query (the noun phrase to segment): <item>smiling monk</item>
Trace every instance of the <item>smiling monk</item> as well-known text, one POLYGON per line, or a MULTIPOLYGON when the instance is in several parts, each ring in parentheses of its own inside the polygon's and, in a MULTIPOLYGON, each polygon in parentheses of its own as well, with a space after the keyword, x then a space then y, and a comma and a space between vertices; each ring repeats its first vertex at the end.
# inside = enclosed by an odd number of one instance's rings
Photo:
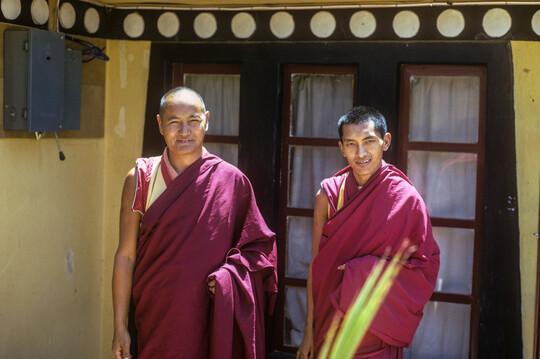
POLYGON ((265 356, 264 309, 271 309, 277 289, 276 270, 275 235, 268 228, 259 211, 250 182, 238 169, 206 151, 203 142, 210 116, 200 95, 188 88, 180 87, 169 91, 162 97, 157 122, 166 145, 162 156, 138 159, 135 167, 128 174, 124 184, 120 217, 120 239, 115 257, 113 281, 114 325, 113 351, 116 359, 131 358, 130 347, 131 340, 127 327, 128 309, 131 297, 135 307, 135 323, 138 333, 138 359, 159 358, 261 358, 265 356))
POLYGON ((394 255, 406 238, 416 249, 400 272, 367 333, 357 349, 355 358, 388 359, 402 359, 402 348, 410 343, 422 316, 423 307, 432 294, 436 280, 439 266, 439 249, 433 238, 429 216, 424 202, 407 177, 395 167, 383 162, 383 153, 389 148, 391 141, 384 116, 373 108, 360 106, 353 109, 338 120, 339 148, 349 165, 331 177, 323 180, 315 201, 312 246, 312 262, 308 279, 308 310, 303 342, 297 354, 299 358, 317 357, 334 316, 343 316, 366 280, 372 268, 385 254, 387 247, 394 255))

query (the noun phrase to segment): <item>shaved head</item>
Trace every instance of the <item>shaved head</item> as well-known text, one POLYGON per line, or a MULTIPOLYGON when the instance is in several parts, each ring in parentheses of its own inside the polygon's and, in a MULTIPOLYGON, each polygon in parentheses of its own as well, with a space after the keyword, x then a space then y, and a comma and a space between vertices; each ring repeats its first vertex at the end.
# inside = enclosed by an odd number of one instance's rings
POLYGON ((174 103, 183 103, 191 105, 198 107, 202 112, 206 112, 206 109, 204 101, 201 95, 192 89, 190 88, 181 86, 172 89, 166 92, 162 97, 160 101, 160 106, 159 113, 162 114, 167 106, 174 103))

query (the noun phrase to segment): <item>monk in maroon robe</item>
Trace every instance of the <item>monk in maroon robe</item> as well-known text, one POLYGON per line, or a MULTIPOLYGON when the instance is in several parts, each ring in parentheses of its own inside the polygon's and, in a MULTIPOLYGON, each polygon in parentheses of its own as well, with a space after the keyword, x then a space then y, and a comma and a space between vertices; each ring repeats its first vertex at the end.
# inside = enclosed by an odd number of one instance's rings
POLYGON ((315 201, 313 233, 313 259, 308 280, 308 313, 303 341, 297 356, 301 358, 316 357, 320 351, 333 318, 343 316, 366 280, 375 264, 390 250, 390 256, 394 255, 405 240, 409 240, 414 251, 401 270, 365 336, 357 348, 355 358, 390 359, 402 358, 402 349, 410 344, 421 319, 424 305, 432 295, 439 268, 439 249, 433 238, 429 216, 424 202, 407 177, 400 170, 382 161, 382 154, 390 147, 391 135, 387 131, 385 118, 376 109, 360 106, 351 110, 338 121, 340 150, 350 165, 330 178, 323 180, 315 201))
POLYGON ((203 146, 204 135, 208 127, 209 112, 205 110, 202 98, 191 89, 177 88, 166 93, 162 99, 158 124, 167 146, 162 156, 139 159, 125 181, 122 202, 119 245, 115 258, 113 289, 115 328, 113 351, 117 359, 130 358, 130 337, 127 328, 127 314, 131 297, 135 308, 135 324, 138 334, 138 359, 158 358, 263 358, 265 354, 264 318, 266 310, 271 310, 277 289, 276 270, 275 236, 268 228, 258 209, 250 182, 238 169, 206 151, 203 146))

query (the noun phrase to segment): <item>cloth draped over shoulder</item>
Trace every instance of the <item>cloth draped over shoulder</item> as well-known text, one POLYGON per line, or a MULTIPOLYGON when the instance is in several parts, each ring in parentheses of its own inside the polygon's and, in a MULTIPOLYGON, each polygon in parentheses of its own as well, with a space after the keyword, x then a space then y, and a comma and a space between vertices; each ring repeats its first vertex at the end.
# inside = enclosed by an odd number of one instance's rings
POLYGON ((356 356, 370 358, 401 358, 401 348, 410 344, 423 313, 423 307, 432 294, 439 269, 439 249, 433 238, 429 216, 424 202, 407 177, 396 168, 383 162, 382 166, 359 191, 343 181, 348 179, 356 183, 349 166, 332 177, 324 180, 320 185, 328 198, 330 216, 324 226, 318 253, 312 265, 312 287, 314 302, 314 343, 316 353, 320 350, 333 317, 345 313, 366 280, 375 264, 384 256, 385 250, 390 249, 390 256, 394 255, 406 238, 417 248, 401 270, 369 329, 367 341, 380 340, 383 345, 379 355, 375 353, 356 356), (345 202, 342 208, 337 207, 339 193, 345 188, 345 202), (345 271, 336 270, 341 264, 345 264, 345 271))
MULTIPOLYGON (((135 306, 135 322, 138 333, 138 358, 263 358, 265 353, 264 332, 264 313, 272 310, 277 288, 275 235, 267 226, 258 209, 251 185, 246 177, 237 169, 216 156, 207 153, 175 178, 167 180, 167 173, 160 174, 167 187, 149 203, 134 203, 134 210, 144 208, 137 247, 137 254, 132 293, 135 306), (216 292, 214 296, 208 291, 207 282, 216 279, 216 292)), ((137 160, 137 189, 145 199, 151 198, 152 182, 161 180, 153 174, 161 161, 154 159, 137 160)))

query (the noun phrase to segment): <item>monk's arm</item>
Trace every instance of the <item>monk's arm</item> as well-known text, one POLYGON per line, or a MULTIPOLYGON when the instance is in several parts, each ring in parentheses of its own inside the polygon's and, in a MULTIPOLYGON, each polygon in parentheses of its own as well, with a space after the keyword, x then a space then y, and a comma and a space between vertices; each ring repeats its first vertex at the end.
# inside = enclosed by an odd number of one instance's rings
POLYGON ((323 191, 319 190, 315 198, 315 202, 312 231, 312 254, 309 268, 307 284, 307 315, 304 332, 304 339, 300 349, 300 357, 308 356, 307 355, 308 350, 312 352, 313 340, 313 306, 312 283, 312 264, 314 259, 318 253, 320 238, 322 234, 323 228, 328 218, 328 199, 326 195, 323 191), (301 355, 303 351, 305 355, 301 355))
POLYGON ((126 177, 123 188, 120 213, 120 223, 119 244, 114 258, 113 281, 113 298, 115 338, 113 344, 113 351, 115 345, 121 345, 115 342, 122 339, 120 337, 127 335, 128 310, 131 296, 132 278, 136 254, 136 247, 139 231, 139 227, 141 216, 140 214, 131 210, 136 188, 136 181, 134 169, 132 169, 126 177))

